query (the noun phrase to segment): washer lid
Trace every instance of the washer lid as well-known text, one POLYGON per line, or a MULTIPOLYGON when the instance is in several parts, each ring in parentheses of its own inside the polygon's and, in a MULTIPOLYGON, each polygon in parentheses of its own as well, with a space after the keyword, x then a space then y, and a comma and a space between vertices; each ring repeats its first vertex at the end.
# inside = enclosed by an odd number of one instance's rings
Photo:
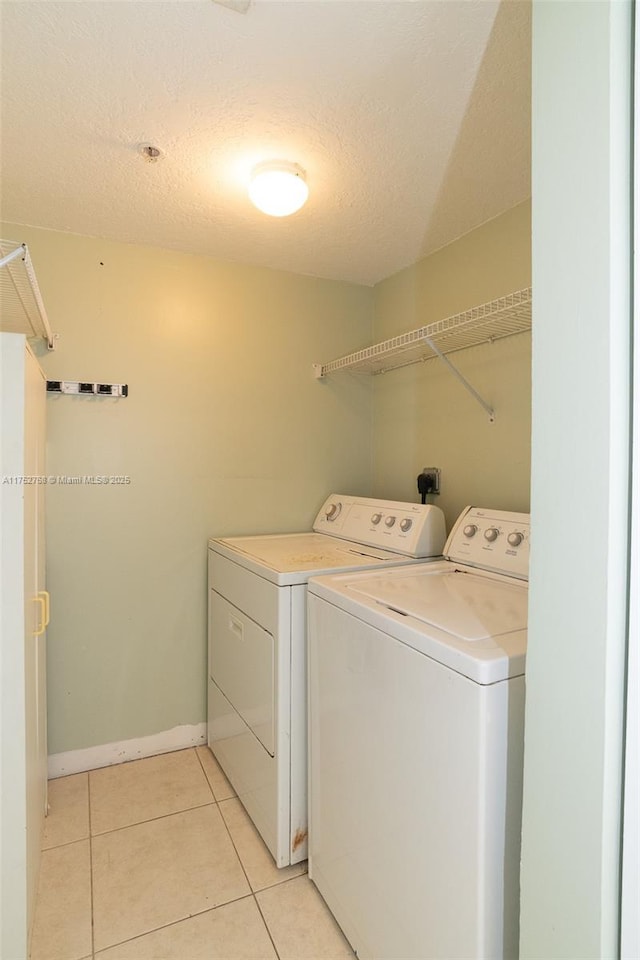
POLYGON ((528 590, 525 586, 468 572, 454 567, 454 569, 403 575, 400 569, 392 576, 352 582, 348 588, 351 593, 364 596, 391 610, 437 628, 463 641, 471 642, 484 640, 504 634, 526 629, 528 590))

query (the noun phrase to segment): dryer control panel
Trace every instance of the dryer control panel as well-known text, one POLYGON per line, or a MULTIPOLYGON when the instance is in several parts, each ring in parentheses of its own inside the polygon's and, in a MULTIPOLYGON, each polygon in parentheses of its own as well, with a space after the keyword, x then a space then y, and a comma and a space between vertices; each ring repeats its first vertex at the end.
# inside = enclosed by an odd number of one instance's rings
POLYGON ((447 559, 528 581, 530 536, 530 514, 495 510, 469 506, 462 511, 448 538, 444 551, 447 559))
POLYGON ((333 494, 325 501, 316 518, 312 529, 317 533, 321 533, 417 558, 441 556, 446 538, 444 513, 438 506, 364 498, 337 494, 333 494))

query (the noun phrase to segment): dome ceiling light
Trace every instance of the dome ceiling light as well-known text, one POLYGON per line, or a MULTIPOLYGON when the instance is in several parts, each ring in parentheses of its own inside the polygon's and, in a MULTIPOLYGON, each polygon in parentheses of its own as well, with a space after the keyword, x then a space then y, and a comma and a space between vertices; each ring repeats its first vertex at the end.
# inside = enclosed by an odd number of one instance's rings
POLYGON ((271 216, 282 217, 288 216, 299 210, 307 200, 309 193, 304 170, 297 164, 286 161, 272 160, 258 164, 252 171, 249 196, 254 205, 263 212, 271 216))

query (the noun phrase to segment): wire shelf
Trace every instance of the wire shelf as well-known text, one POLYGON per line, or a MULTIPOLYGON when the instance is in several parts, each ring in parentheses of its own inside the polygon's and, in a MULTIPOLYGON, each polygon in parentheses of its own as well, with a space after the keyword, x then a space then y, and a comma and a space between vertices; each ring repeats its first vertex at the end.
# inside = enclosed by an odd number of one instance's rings
POLYGON ((327 363, 313 365, 316 377, 321 378, 333 372, 347 369, 377 374, 434 358, 440 354, 446 355, 481 344, 491 342, 531 330, 531 313, 532 291, 529 287, 374 345, 327 363), (434 350, 428 341, 432 342, 439 350, 434 350))
POLYGON ((44 338, 50 350, 54 348, 54 336, 51 330, 33 267, 26 244, 8 240, 0 240, 0 330, 4 332, 22 333, 31 338, 44 338))

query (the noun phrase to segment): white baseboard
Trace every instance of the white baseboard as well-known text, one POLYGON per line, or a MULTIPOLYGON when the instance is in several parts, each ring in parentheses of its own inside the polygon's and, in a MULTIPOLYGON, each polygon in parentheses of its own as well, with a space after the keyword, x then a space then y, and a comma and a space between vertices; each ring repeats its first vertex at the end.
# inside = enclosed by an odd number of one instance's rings
POLYGON ((48 778, 52 779, 107 766, 204 744, 207 738, 207 727, 205 722, 193 725, 184 725, 156 734, 134 739, 50 755, 48 759, 48 778))

